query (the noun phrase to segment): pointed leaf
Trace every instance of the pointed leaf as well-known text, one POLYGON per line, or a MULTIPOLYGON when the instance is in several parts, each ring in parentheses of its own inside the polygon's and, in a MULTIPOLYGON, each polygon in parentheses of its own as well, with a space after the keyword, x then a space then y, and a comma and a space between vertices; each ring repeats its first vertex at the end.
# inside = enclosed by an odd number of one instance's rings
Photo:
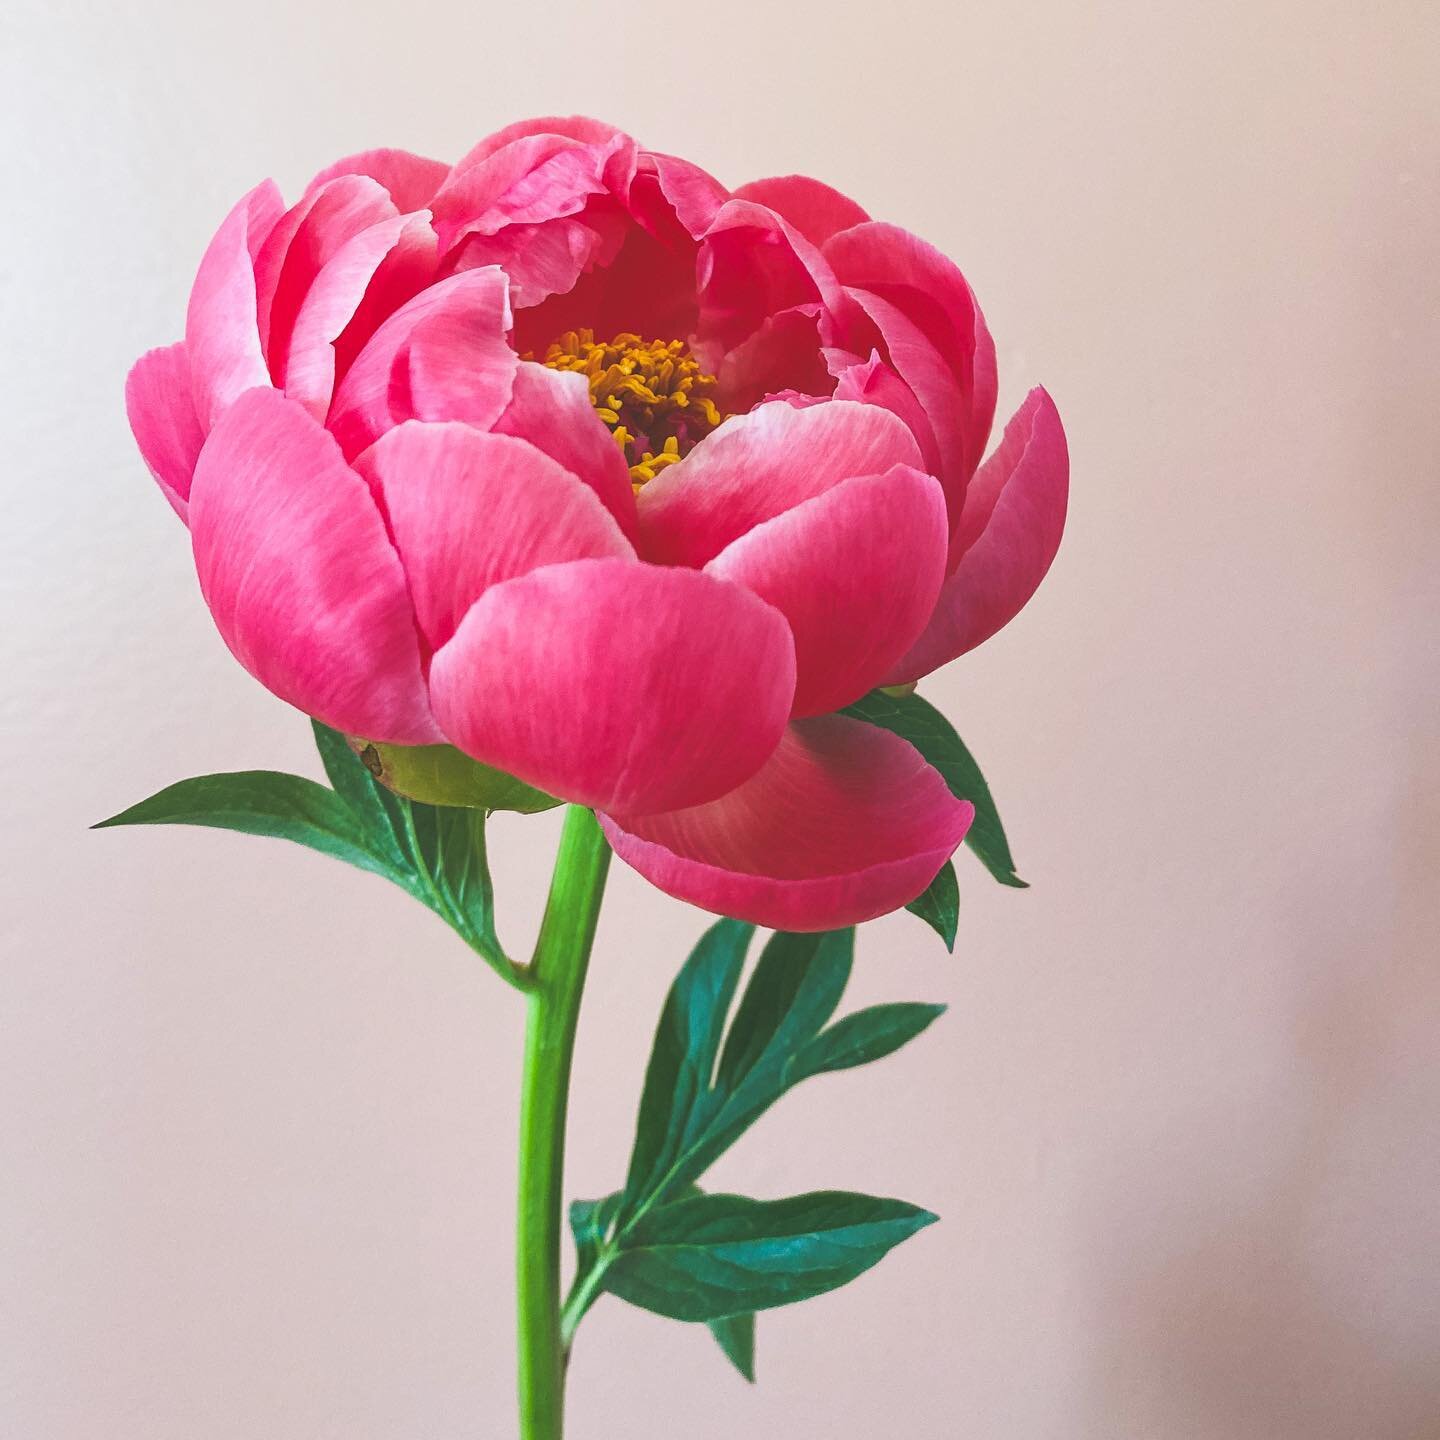
POLYGON ((883 1058, 897 1050, 928 1028, 947 1009, 943 1004, 893 1003, 873 1006, 845 1016, 814 1040, 799 1057, 796 1066, 808 1076, 851 1068, 883 1058))
POLYGON ((926 890, 905 908, 925 920, 944 942, 948 951, 953 953, 958 927, 959 895, 958 884, 953 862, 947 861, 926 890))
POLYGON ((269 771, 249 771, 209 775, 180 781, 93 827, 97 829, 138 824, 183 824, 204 826, 286 839, 406 885, 406 881, 342 796, 304 777, 269 771))
POLYGON ((622 1209, 630 1215, 677 1154, 694 1106, 709 1086, 724 1026, 754 927, 723 918, 706 932, 671 986, 658 1026, 646 1074, 622 1209))
MULTIPOLYGON (((753 1040, 742 1038, 723 1077, 718 1071, 715 1088, 695 1095, 689 1105, 690 1119, 645 1192, 647 1205, 676 1200, 792 1086, 806 1075, 795 1067, 795 1057, 833 1011, 847 982, 853 958, 854 928, 809 937, 777 933, 768 947, 769 963, 755 972, 764 999, 755 1002, 747 1021, 753 1040), (790 1004, 776 1016, 769 1000, 789 995, 790 1004), (767 1016, 777 1024, 773 1033, 768 1032, 767 1016), (756 1043, 763 1039, 758 1055, 750 1059, 756 1043)), ((636 1207, 627 1207, 627 1223, 636 1207)))
POLYGON ((839 1005, 853 962, 853 929, 821 935, 776 932, 763 950, 730 1025, 717 1075, 717 1087, 730 1092, 768 1053, 774 1057, 797 1049, 820 1030, 839 1005))
POLYGON ((745 1380, 752 1384, 755 1382, 755 1316, 753 1311, 708 1321, 708 1327, 724 1353, 745 1380))
POLYGON ((432 893, 431 905, 473 946, 483 952, 500 949, 494 926, 494 902, 485 841, 485 811, 432 806, 394 797, 396 804, 408 810, 414 838, 410 845, 421 879, 427 879, 432 893))
POLYGON ((922 756, 940 772, 955 795, 974 804, 976 813, 965 841, 998 882, 1018 889, 1027 885, 1016 875, 1006 836, 988 786, 975 761, 946 718, 918 694, 898 695, 876 690, 842 712, 896 733, 916 747, 922 756))
POLYGON ((403 832, 394 798, 371 775, 342 734, 312 719, 311 723, 317 750, 334 791, 349 804, 377 852, 385 854, 399 869, 406 866, 403 832))
POLYGON ((643 1219, 605 1275, 605 1288, 633 1304, 679 1320, 708 1321, 801 1301, 844 1285, 878 1262, 891 1248, 937 1219, 936 1215, 900 1201, 842 1192, 822 1192, 776 1201, 761 1201, 723 1194, 700 1195, 658 1208, 643 1219))

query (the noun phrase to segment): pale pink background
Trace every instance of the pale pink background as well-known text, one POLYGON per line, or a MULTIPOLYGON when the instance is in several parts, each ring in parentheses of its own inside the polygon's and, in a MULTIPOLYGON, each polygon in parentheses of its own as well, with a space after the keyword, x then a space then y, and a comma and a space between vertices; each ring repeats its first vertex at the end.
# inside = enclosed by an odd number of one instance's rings
MULTIPOLYGON (((723 1180, 765 1195, 823 1186, 871 1188, 931 1204, 945 1219, 848 1291, 760 1321, 760 1387, 743 1387, 703 1335, 607 1301, 586 1325, 572 1374, 574 1440, 796 1436, 848 1440, 1419 1440, 1440 1435, 1440 978, 1437 974, 1437 228, 1436 6, 1240 0, 1213 3, 553 4, 11 1, 0 18, 6 215, 1 244, 5 836, 0 1064, 0 1434, 8 1440, 505 1440, 511 1426, 509 1198, 520 1007, 433 919, 383 883, 279 844, 198 831, 87 834, 84 825, 187 773, 262 765, 314 770, 304 722, 253 686, 223 650, 198 599, 183 535, 134 455, 119 406, 122 374, 137 351, 177 335, 193 264, 230 200, 268 172, 291 192, 333 155, 382 142, 450 156, 517 115, 594 111, 730 179, 812 170, 956 255, 977 287, 999 341, 1004 402, 1043 380, 1066 416, 1074 459, 1072 525, 1051 580, 1019 624, 930 684, 992 776, 1030 893, 999 890, 963 855, 961 945, 953 959, 908 915, 869 928, 852 999, 944 998, 953 1008, 936 1031, 882 1068, 815 1081, 724 1163, 723 1180)), ((596 1194, 620 1176, 648 1030, 675 962, 704 922, 619 869, 603 924, 578 1059, 571 1193, 596 1194)), ((494 826, 505 930, 518 946, 533 930, 554 817, 494 826)))

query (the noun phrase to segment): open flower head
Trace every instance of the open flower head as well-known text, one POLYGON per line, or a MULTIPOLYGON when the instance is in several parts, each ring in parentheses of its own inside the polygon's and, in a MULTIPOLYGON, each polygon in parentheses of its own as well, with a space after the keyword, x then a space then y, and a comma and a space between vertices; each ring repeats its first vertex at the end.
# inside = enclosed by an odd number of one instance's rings
POLYGON ((817 181, 793 175, 728 190, 704 171, 591 119, 518 123, 484 140, 453 166, 390 149, 332 164, 288 207, 268 180, 239 200, 204 252, 180 341, 141 357, 127 383, 128 416, 149 469, 190 531, 201 589, 227 646, 279 697, 353 736, 399 745, 448 743, 553 795, 597 808, 616 853, 665 890, 718 912, 798 931, 850 924, 895 909, 921 892, 962 839, 973 811, 903 739, 836 713, 878 685, 911 682, 986 640, 1024 605, 1052 562, 1064 522, 1068 469, 1064 434, 1049 395, 1033 390, 985 458, 996 396, 994 347, 967 281, 940 252, 817 181))

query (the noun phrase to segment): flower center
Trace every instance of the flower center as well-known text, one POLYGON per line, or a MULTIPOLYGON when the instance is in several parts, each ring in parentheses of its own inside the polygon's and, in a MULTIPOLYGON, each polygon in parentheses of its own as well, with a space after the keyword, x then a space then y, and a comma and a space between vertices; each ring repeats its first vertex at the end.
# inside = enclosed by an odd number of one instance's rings
POLYGON ((566 332, 550 345, 539 362, 549 368, 584 374, 588 380, 591 402, 622 448, 636 492, 667 466, 680 460, 695 444, 725 419, 713 401, 717 378, 704 372, 681 339, 643 341, 637 334, 622 332, 606 341, 596 341, 590 328, 566 332))

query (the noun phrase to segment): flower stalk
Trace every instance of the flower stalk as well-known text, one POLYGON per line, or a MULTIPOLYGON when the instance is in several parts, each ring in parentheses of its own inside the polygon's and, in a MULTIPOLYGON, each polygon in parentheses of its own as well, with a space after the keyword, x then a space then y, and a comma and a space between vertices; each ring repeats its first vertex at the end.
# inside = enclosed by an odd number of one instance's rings
POLYGON ((594 814, 582 806, 571 806, 567 813, 540 934, 529 971, 527 1023, 522 1079, 517 1204, 517 1346, 520 1440, 559 1440, 563 1433, 566 1350, 561 1327, 560 1255, 563 1225, 563 1171, 568 1092, 579 1009, 611 854, 594 814))

